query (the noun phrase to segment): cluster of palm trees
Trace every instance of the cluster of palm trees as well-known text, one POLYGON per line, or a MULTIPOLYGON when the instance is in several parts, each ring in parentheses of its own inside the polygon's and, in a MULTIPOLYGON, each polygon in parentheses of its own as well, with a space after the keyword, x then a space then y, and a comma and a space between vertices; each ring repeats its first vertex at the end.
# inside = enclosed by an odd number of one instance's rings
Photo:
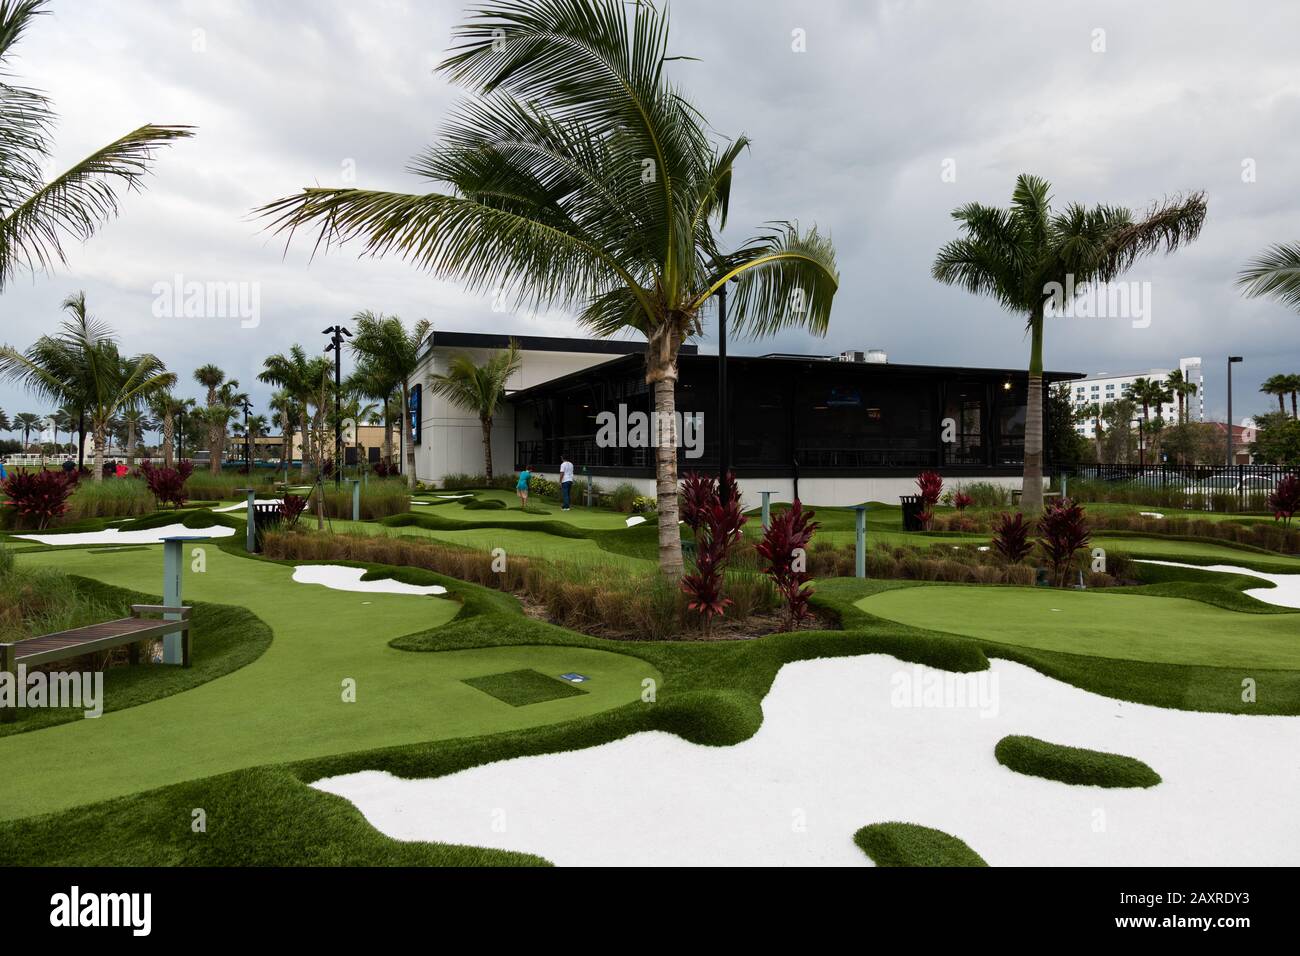
POLYGON ((1260 387, 1260 392, 1277 398, 1279 406, 1279 413, 1286 414, 1285 397, 1290 395, 1291 415, 1293 419, 1300 418, 1300 410, 1297 406, 1297 397, 1300 392, 1300 374, 1276 374, 1265 380, 1260 387))

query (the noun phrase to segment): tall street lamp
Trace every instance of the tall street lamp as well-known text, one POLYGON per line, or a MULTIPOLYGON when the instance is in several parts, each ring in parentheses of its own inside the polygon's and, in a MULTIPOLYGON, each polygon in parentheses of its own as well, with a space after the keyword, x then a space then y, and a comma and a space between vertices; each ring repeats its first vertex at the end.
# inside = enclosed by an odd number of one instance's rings
POLYGON ((344 337, 351 337, 352 333, 340 324, 325 329, 322 333, 331 336, 330 342, 325 349, 326 353, 333 350, 335 371, 334 380, 334 425, 335 437, 334 470, 336 489, 341 487, 342 453, 342 426, 340 406, 341 386, 341 354, 344 337))
POLYGON ((1234 453, 1232 429, 1233 425, 1232 404, 1232 365, 1243 362, 1243 356, 1229 356, 1227 362, 1227 422, 1226 427, 1227 437, 1226 441, 1227 447, 1227 464, 1230 468, 1234 463, 1234 453))

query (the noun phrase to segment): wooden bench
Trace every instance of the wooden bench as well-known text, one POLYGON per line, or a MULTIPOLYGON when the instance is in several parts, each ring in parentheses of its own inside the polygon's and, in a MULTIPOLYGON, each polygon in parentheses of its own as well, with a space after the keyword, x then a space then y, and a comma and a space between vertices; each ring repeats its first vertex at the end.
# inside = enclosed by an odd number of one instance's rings
MULTIPOLYGON (((1043 498, 1045 503, 1050 500, 1060 499, 1062 497, 1061 492, 1044 491, 1043 498)), ((1021 489, 1012 489, 1013 506, 1019 503, 1023 493, 1021 489)))
MULTIPOLYGON (((139 664, 140 642, 181 632, 182 667, 191 667, 190 608, 159 605, 132 605, 130 617, 41 636, 11 643, 0 643, 0 670, 16 677, 18 664, 32 666, 69 658, 129 644, 129 664, 139 664), (152 615, 177 614, 178 619, 159 619, 152 615)), ((0 707, 0 720, 10 721, 16 718, 16 709, 0 707)))

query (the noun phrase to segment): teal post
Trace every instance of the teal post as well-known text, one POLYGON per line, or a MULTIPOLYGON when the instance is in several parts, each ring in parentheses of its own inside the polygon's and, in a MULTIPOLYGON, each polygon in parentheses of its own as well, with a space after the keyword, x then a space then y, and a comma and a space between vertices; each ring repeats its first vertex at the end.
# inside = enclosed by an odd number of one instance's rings
POLYGON ((360 511, 361 481, 358 479, 351 479, 352 485, 352 521, 360 521, 360 511))
MULTIPOLYGON (((182 607, 183 545, 188 542, 210 540, 205 536, 178 536, 163 539, 164 561, 163 604, 169 607, 182 607)), ((163 661, 167 664, 182 664, 182 654, 181 635, 176 633, 165 636, 163 642, 163 661)), ((180 616, 176 614, 164 614, 166 620, 177 620, 180 616)))
POLYGON ((256 492, 253 488, 242 489, 247 493, 247 504, 246 513, 247 517, 246 538, 246 549, 248 553, 254 553, 256 548, 255 508, 256 492))
POLYGON ((770 505, 771 491, 761 491, 762 503, 762 526, 765 531, 770 527, 770 505))
POLYGON ((1062 489, 1062 498, 1068 498, 1068 474, 1063 473, 1061 477, 1062 489))
POLYGON ((857 505, 855 509, 855 556, 856 562, 855 571, 858 578, 866 578, 866 525, 865 521, 866 505, 857 505))
POLYGON ((586 504, 588 508, 592 508, 592 483, 588 465, 583 465, 583 474, 586 480, 586 504))

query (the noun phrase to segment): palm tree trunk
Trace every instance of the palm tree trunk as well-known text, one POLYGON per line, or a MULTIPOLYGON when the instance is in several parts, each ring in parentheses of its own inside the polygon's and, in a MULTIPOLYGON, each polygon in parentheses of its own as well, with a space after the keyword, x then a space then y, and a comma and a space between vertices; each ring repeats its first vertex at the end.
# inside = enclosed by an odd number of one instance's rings
POLYGON ((164 467, 171 468, 175 466, 174 448, 175 424, 172 410, 168 407, 164 412, 162 420, 163 440, 163 451, 164 467))
POLYGON ((402 386, 403 428, 406 439, 405 443, 406 449, 405 453, 408 488, 414 489, 416 482, 416 464, 414 444, 414 429, 410 414, 409 391, 408 383, 403 379, 402 386))
POLYGON ((93 480, 98 483, 103 481, 103 473, 105 446, 105 427, 96 423, 92 423, 94 458, 94 471, 93 480))
POLYGON ((127 431, 126 463, 128 470, 134 469, 135 449, 135 427, 134 422, 128 422, 127 431))
POLYGON ((391 466, 392 462, 392 418, 390 408, 391 401, 391 396, 384 398, 384 432, 383 449, 382 453, 385 464, 391 466))
MULTIPOLYGON (((302 436, 302 454, 301 477, 305 480, 309 475, 311 469, 312 455, 310 427, 305 399, 300 414, 300 429, 302 436)), ((290 459, 292 456, 292 445, 290 445, 290 459)))
POLYGON ((1103 463, 1103 436, 1099 418, 1094 420, 1094 436, 1096 444, 1097 457, 1097 461, 1099 465, 1103 463))
POLYGON ((1031 340, 1031 354, 1028 376, 1024 463, 1021 502, 1022 509, 1033 516, 1041 511, 1043 506, 1043 398, 1042 357, 1043 315, 1040 307, 1030 318, 1031 340))
POLYGON ((1293 412, 1293 418, 1300 418, 1300 414, 1297 410, 1297 391, 1293 391, 1290 393, 1293 412))
POLYGON ((493 467, 491 441, 492 418, 482 418, 481 421, 485 461, 485 476, 488 484, 490 485, 493 477, 493 467))
POLYGON ((654 389, 654 407, 658 426, 652 429, 655 445, 659 551, 660 573, 672 580, 678 580, 684 572, 678 514, 678 487, 675 418, 676 349, 671 340, 671 330, 665 329, 650 337, 647 352, 647 383, 654 389))

